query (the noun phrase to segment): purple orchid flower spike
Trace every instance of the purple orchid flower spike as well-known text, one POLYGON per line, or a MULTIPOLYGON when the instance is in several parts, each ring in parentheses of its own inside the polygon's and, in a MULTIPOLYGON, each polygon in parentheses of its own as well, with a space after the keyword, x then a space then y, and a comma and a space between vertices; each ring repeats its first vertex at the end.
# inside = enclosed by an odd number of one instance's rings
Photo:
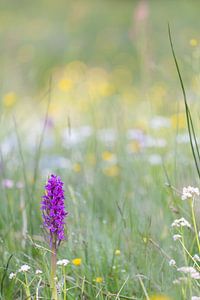
POLYGON ((63 187, 63 183, 60 178, 61 177, 51 174, 45 186, 45 194, 42 198, 41 207, 43 219, 43 225, 47 230, 49 235, 49 239, 51 251, 51 279, 52 299, 57 300, 57 292, 55 280, 56 274, 57 250, 59 245, 61 241, 65 239, 64 229, 65 221, 65 217, 69 214, 65 209, 64 201, 65 199, 63 187))
POLYGON ((50 245, 51 246, 53 245, 51 244, 56 244, 56 248, 65 237, 64 232, 64 227, 65 223, 64 220, 68 213, 65 209, 64 201, 65 199, 63 187, 63 183, 60 178, 61 177, 51 174, 45 186, 45 194, 42 198, 41 207, 43 219, 43 224, 45 228, 49 231, 50 245))

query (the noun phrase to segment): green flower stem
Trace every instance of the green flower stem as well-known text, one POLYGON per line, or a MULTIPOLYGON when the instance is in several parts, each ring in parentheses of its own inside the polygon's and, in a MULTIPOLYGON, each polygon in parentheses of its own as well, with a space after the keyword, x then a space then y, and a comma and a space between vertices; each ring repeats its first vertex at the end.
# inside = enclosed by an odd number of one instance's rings
MULTIPOLYGON (((188 265, 188 261, 187 257, 186 253, 187 254, 185 242, 183 229, 181 226, 181 233, 182 241, 181 241, 183 252, 185 263, 186 267, 188 265)), ((189 283, 188 282, 190 296, 192 295, 191 290, 191 277, 190 279, 188 275, 188 279, 189 283)), ((182 288, 182 292, 185 298, 186 293, 187 295, 186 290, 186 288, 184 288, 186 287, 182 288)))
POLYGON ((31 299, 31 295, 29 286, 26 272, 24 273, 25 279, 25 290, 27 298, 27 299, 31 299))
POLYGON ((67 296, 66 281, 66 274, 65 267, 64 265, 62 269, 63 273, 64 287, 64 291, 63 292, 64 296, 63 300, 67 300, 67 296))
POLYGON ((57 259, 56 246, 56 242, 53 241, 52 245, 51 260, 51 282, 52 296, 52 300, 56 300, 58 299, 57 295, 56 280, 55 281, 56 275, 56 267, 57 259))
POLYGON ((197 243, 199 254, 200 252, 200 243, 198 233, 196 221, 194 210, 194 203, 193 199, 190 203, 191 205, 192 219, 195 232, 195 235, 197 243))

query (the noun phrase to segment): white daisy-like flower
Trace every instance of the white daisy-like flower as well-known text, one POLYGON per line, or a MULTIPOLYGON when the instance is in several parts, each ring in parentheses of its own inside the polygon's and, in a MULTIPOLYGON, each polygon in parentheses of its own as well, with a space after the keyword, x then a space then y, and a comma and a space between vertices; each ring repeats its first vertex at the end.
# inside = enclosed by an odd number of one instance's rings
POLYGON ((9 279, 11 280, 16 277, 16 273, 11 272, 9 275, 9 279))
POLYGON ((182 218, 174 220, 174 222, 170 225, 173 227, 186 227, 191 228, 191 226, 189 222, 184 218, 182 216, 182 218))
POLYGON ((184 187, 182 193, 181 199, 184 200, 190 199, 196 196, 199 196, 200 194, 199 188, 190 186, 186 187, 184 187))
POLYGON ((181 235, 179 234, 175 234, 174 236, 173 234, 173 239, 174 241, 179 240, 181 239, 181 235))
POLYGON ((172 258, 169 262, 169 266, 175 266, 176 265, 176 261, 173 259, 172 258))
POLYGON ((200 300, 200 297, 196 296, 192 296, 191 300, 200 300))
POLYGON ((58 260, 57 263, 57 265, 63 266, 67 266, 68 265, 70 261, 66 259, 61 259, 63 260, 58 260))
POLYGON ((35 272, 36 275, 39 275, 43 273, 41 270, 37 269, 35 272))
POLYGON ((30 270, 30 266, 29 266, 25 264, 26 265, 22 265, 18 271, 19 272, 26 272, 30 270))

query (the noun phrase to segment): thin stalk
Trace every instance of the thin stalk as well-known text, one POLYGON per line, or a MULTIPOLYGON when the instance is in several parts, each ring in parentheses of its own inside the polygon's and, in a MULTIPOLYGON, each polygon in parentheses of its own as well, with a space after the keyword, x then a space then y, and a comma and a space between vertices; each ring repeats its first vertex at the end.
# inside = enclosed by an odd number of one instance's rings
POLYGON ((170 26, 168 24, 168 30, 169 38, 171 49, 175 64, 179 79, 181 86, 182 91, 184 100, 186 115, 188 131, 189 135, 190 143, 193 156, 196 168, 199 177, 200 179, 200 170, 199 166, 200 160, 200 155, 199 151, 196 137, 193 124, 191 115, 187 101, 187 99, 183 81, 180 70, 175 53, 173 44, 171 34, 170 26), (194 138, 194 143, 193 141, 194 138))
MULTIPOLYGON (((186 249, 184 236, 182 227, 181 226, 181 231, 182 235, 181 233, 182 239, 182 244, 181 242, 183 249, 183 253, 185 261, 186 266, 188 265, 187 254, 186 256, 187 251, 185 251, 186 249)), ((191 278, 188 277, 189 283, 189 287, 190 297, 192 293, 191 292, 191 278)), ((186 296, 186 288, 184 289, 185 293, 184 293, 186 296)))
POLYGON ((56 300, 58 299, 57 296, 56 279, 56 271, 57 255, 56 246, 56 242, 53 241, 52 243, 51 262, 51 282, 52 296, 52 300, 56 300))
POLYGON ((25 275, 25 288, 27 299, 31 299, 31 295, 29 286, 26 271, 24 275, 25 275))
POLYGON ((190 203, 191 207, 192 217, 193 224, 195 232, 195 235, 197 243, 199 254, 200 252, 200 245, 198 233, 196 221, 194 210, 194 199, 192 199, 190 203))
POLYGON ((138 275, 139 283, 140 281, 141 286, 146 298, 146 300, 150 300, 150 298, 149 297, 146 289, 140 275, 138 275))
POLYGON ((62 270, 63 268, 63 275, 64 285, 64 289, 63 293, 64 295, 63 300, 66 300, 67 299, 67 295, 66 282, 66 277, 65 266, 63 266, 62 270))

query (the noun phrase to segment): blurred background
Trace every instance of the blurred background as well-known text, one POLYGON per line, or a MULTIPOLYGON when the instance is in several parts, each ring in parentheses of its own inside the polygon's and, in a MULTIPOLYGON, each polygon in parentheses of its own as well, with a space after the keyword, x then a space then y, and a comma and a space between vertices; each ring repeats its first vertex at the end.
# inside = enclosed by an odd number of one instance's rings
POLYGON ((147 113, 166 113, 170 116, 176 113, 177 100, 181 97, 180 88, 174 89, 178 82, 170 49, 167 28, 168 21, 170 24, 178 57, 183 65, 184 78, 187 83, 192 86, 193 99, 199 96, 199 80, 198 76, 199 56, 199 35, 198 30, 200 23, 198 15, 199 4, 196 0, 187 1, 171 0, 165 1, 151 0, 136 1, 127 0, 91 1, 87 0, 67 1, 2 1, 0 5, 0 55, 1 105, 9 109, 19 105, 23 113, 29 105, 38 113, 44 100, 50 78, 52 78, 52 84, 51 88, 52 100, 51 116, 60 119, 68 115, 73 116, 73 125, 77 125, 86 117, 87 122, 93 122, 91 111, 95 112, 95 122, 102 126, 99 122, 111 121, 104 112, 111 114, 115 106, 120 115, 115 116, 117 120, 125 115, 125 121, 140 122, 145 118, 147 113))

